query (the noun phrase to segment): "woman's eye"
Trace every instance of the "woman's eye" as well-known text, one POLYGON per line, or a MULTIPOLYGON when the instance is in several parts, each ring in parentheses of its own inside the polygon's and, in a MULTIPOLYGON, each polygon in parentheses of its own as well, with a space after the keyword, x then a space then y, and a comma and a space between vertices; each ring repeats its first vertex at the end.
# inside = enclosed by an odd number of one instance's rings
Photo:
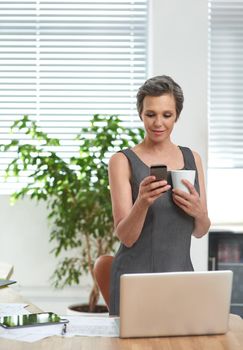
POLYGON ((154 113, 146 113, 146 116, 151 117, 155 116, 154 115, 154 113))
POLYGON ((165 118, 169 118, 173 115, 170 113, 165 113, 164 116, 165 118))

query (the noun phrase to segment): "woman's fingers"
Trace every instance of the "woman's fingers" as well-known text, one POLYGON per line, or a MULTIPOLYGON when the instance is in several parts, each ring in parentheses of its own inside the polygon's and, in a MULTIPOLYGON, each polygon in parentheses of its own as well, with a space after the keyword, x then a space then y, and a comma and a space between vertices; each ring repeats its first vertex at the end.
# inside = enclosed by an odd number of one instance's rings
POLYGON ((198 193, 193 185, 189 182, 185 180, 186 181, 182 180, 188 188, 190 192, 191 193, 187 193, 178 189, 173 190, 173 199, 174 203, 187 213, 189 215, 195 217, 201 212, 202 208, 201 201, 198 193))
POLYGON ((146 201, 150 204, 157 198, 165 192, 169 190, 171 187, 167 182, 166 180, 156 181, 155 180, 155 176, 148 176, 142 182, 141 181, 139 194, 142 199, 146 201))
POLYGON ((169 190, 172 187, 169 185, 164 185, 164 186, 157 188, 151 191, 150 190, 150 195, 151 197, 155 197, 156 195, 156 197, 169 190))
POLYGON ((182 183, 186 186, 191 194, 193 194, 193 195, 197 193, 196 189, 195 188, 188 180, 184 179, 182 179, 182 183))
POLYGON ((167 185, 167 181, 165 180, 155 181, 155 176, 150 176, 146 177, 141 183, 141 186, 146 187, 146 189, 151 190, 155 189, 159 187, 163 187, 163 186, 167 185))

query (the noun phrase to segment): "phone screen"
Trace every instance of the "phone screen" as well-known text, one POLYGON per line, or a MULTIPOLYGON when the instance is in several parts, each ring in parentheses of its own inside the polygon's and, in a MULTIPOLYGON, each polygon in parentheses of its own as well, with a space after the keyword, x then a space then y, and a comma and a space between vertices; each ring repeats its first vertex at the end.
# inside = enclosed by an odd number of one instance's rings
POLYGON ((9 328, 14 328, 30 326, 34 326, 47 324, 68 323, 69 321, 65 319, 62 319, 61 317, 54 313, 50 312, 45 312, 43 313, 28 314, 20 315, 4 316, 0 317, 0 324, 2 327, 9 328))
POLYGON ((150 175, 152 175, 156 177, 156 181, 161 180, 167 180, 167 167, 168 166, 160 164, 162 165, 152 165, 150 168, 150 175))

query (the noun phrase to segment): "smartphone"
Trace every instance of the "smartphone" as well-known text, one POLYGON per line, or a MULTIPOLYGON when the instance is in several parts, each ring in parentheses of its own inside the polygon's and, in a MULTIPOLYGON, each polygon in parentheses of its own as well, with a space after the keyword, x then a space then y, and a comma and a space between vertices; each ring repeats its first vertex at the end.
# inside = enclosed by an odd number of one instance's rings
POLYGON ((167 180, 167 166, 162 164, 158 165, 152 165, 150 168, 150 175, 152 175, 156 177, 156 181, 161 180, 167 180))
POLYGON ((64 324, 70 322, 66 319, 63 319, 59 316, 56 314, 52 312, 45 312, 41 313, 36 313, 20 315, 5 316, 1 316, 0 319, 0 326, 10 329, 11 328, 27 327, 32 326, 46 325, 55 324, 64 324))

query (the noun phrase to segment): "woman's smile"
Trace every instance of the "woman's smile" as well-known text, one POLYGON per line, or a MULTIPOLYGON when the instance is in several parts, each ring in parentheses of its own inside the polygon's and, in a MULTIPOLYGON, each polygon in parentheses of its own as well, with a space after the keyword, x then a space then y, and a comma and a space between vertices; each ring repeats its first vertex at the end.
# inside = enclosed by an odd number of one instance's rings
POLYGON ((159 135, 165 132, 167 130, 159 130, 155 129, 151 131, 154 132, 154 133, 159 135))

